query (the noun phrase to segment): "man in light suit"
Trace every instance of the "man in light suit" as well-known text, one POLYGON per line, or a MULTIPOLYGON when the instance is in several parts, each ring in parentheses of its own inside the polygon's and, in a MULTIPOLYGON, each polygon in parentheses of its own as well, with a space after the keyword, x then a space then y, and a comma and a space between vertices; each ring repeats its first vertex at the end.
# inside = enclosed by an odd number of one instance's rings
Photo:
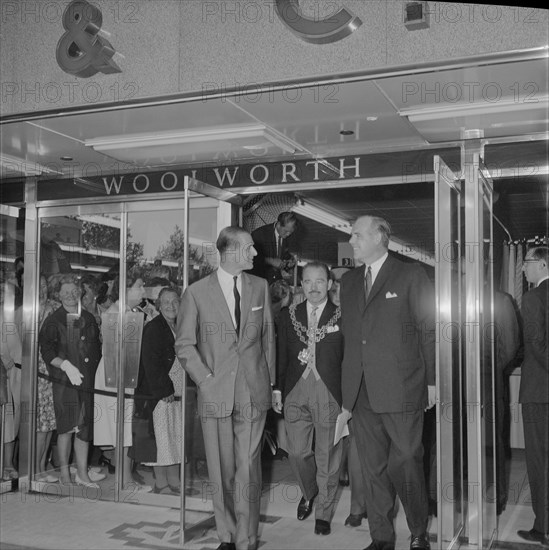
POLYGON ((198 410, 201 417, 209 475, 213 493, 213 505, 221 550, 253 550, 257 549, 261 484, 261 441, 267 411, 272 405, 272 387, 275 377, 275 337, 267 281, 242 272, 251 268, 256 254, 251 235, 239 227, 226 227, 220 233, 216 243, 220 256, 220 265, 217 271, 188 287, 183 296, 179 313, 175 349, 181 363, 198 388, 198 410))
POLYGON ((416 265, 403 262, 387 254, 391 228, 385 219, 363 215, 354 223, 350 240, 356 262, 362 265, 343 275, 340 291, 344 342, 344 357, 342 367, 343 408, 352 411, 354 432, 366 480, 369 525, 372 542, 366 550, 395 550, 394 520, 396 494, 402 502, 411 534, 411 549, 429 550, 430 546, 427 532, 428 510, 423 465, 422 431, 424 410, 435 404, 435 304, 432 286, 422 268, 416 265))
POLYGON ((302 284, 306 301, 289 307, 282 315, 277 334, 277 350, 278 384, 284 400, 274 407, 280 413, 284 402, 286 428, 289 460, 303 495, 298 506, 297 515, 298 520, 304 520, 311 514, 315 498, 317 498, 314 533, 322 535, 330 535, 338 485, 341 456, 341 441, 334 445, 335 427, 341 404, 341 364, 343 353, 343 340, 340 328, 340 311, 326 296, 332 284, 327 265, 313 261, 304 267, 302 284))
POLYGON ((521 381, 519 395, 519 401, 522 405, 525 445, 526 463, 533 509, 535 517, 533 528, 529 531, 519 530, 518 535, 527 541, 540 542, 543 547, 549 548, 549 247, 540 246, 528 250, 524 260, 523 269, 527 281, 535 287, 523 295, 521 308, 524 332, 524 358, 521 369, 521 381))

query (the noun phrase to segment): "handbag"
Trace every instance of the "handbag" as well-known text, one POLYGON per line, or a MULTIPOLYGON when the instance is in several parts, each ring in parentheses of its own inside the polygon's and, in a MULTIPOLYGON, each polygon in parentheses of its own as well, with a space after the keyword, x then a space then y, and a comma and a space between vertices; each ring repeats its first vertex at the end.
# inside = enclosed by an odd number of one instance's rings
POLYGON ((157 451, 153 420, 153 411, 152 402, 149 400, 144 400, 139 404, 140 399, 136 399, 132 421, 132 446, 128 454, 135 461, 140 463, 147 462, 156 462, 157 456, 157 451))

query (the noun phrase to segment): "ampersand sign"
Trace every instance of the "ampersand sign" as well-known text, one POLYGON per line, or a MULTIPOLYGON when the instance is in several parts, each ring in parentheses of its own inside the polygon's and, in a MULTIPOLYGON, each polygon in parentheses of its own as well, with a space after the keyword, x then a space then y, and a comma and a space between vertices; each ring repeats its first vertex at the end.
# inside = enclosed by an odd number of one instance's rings
POLYGON ((112 59, 115 51, 109 42, 98 35, 102 25, 102 13, 98 8, 83 0, 75 0, 68 5, 63 14, 63 26, 66 30, 58 42, 56 52, 57 62, 63 71, 81 78, 88 78, 99 72, 107 74, 123 72, 112 59))

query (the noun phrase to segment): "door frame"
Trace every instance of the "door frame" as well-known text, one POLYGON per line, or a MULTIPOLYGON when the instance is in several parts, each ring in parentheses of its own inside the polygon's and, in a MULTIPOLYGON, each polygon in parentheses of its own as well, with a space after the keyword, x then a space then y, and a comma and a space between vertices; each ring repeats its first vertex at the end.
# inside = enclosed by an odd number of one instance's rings
MULTIPOLYGON (((21 401, 22 411, 20 433, 20 467, 19 490, 25 493, 38 489, 31 479, 34 470, 35 458, 36 408, 37 375, 37 339, 39 271, 40 247, 40 228, 41 220, 57 216, 104 212, 120 213, 121 235, 119 244, 120 256, 120 280, 125 282, 126 266, 123 253, 127 244, 127 215, 134 212, 173 210, 180 207, 185 231, 184 290, 188 283, 188 279, 189 213, 192 204, 208 207, 201 197, 217 201, 218 210, 216 222, 218 233, 220 228, 233 223, 242 214, 234 211, 233 206, 240 207, 243 199, 230 191, 219 189, 185 176, 184 181, 184 191, 175 193, 140 196, 117 196, 99 200, 95 198, 63 201, 62 205, 56 201, 37 201, 37 177, 27 178, 25 186, 25 259, 23 311, 23 325, 32 329, 24 331, 22 344, 23 354, 21 401)), ((188 538, 185 527, 185 491, 181 491, 180 533, 182 542, 188 538)), ((120 465, 123 455, 123 429, 118 429, 117 459, 120 465)), ((117 399, 117 418, 124 418, 124 399, 117 399)), ((115 483, 114 502, 120 501, 120 483, 115 483)), ((124 395, 124 378, 119 376, 118 395, 124 395)), ((120 292, 120 313, 125 310, 125 292, 120 292)), ((185 468, 182 460, 181 477, 183 487, 185 483, 185 468)), ((182 441, 182 456, 185 456, 185 437, 182 441)), ((181 399, 184 423, 185 400, 181 399)), ((119 321, 119 332, 124 329, 119 321)), ((121 469, 117 469, 117 476, 121 475, 121 469)))
POLYGON ((435 243, 438 253, 435 270, 436 320, 437 333, 436 346, 436 389, 437 401, 436 424, 437 484, 437 539, 439 548, 458 548, 465 529, 463 426, 463 361, 461 339, 462 311, 461 305, 462 291, 461 283, 462 271, 462 185, 459 176, 454 173, 439 156, 434 156, 435 187, 435 243), (459 448, 455 449, 457 438, 459 448), (455 204, 451 199, 455 195, 455 204), (458 423, 456 439, 456 421, 458 423), (456 481, 456 468, 458 477, 456 481))

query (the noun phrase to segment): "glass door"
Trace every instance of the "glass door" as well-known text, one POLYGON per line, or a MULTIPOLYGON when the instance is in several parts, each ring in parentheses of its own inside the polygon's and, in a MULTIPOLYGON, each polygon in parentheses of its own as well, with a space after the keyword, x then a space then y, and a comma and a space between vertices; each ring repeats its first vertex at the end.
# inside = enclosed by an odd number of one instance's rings
MULTIPOLYGON (((32 376, 36 389, 36 418, 32 446, 31 490, 83 498, 157 505, 181 509, 179 537, 197 537, 191 528, 212 518, 213 510, 200 423, 197 414, 196 389, 184 374, 175 381, 170 433, 162 421, 155 427, 154 412, 159 401, 143 383, 144 351, 149 351, 158 343, 146 325, 163 313, 160 293, 163 288, 171 288, 169 309, 178 312, 178 299, 186 286, 212 272, 217 265, 216 239, 220 228, 237 222, 237 213, 227 201, 239 202, 239 197, 186 178, 184 198, 72 206, 46 206, 37 208, 37 253, 35 320, 36 327, 32 376), (73 335, 80 318, 86 317, 98 326, 99 363, 88 365, 86 351, 79 368, 85 379, 67 404, 65 388, 75 390, 56 366, 47 366, 44 357, 44 335, 40 329, 62 305, 68 278, 80 288, 78 309, 74 314, 73 325, 66 330, 73 335), (65 419, 59 411, 76 407, 79 412, 84 401, 92 409, 90 436, 82 437, 88 444, 88 479, 83 479, 75 441, 79 434, 71 430, 67 441, 65 419), (156 453, 167 444, 175 455, 159 464, 156 453)), ((79 337, 66 339, 83 348, 79 337)), ((54 350, 66 358, 67 350, 54 350)))
POLYGON ((109 366, 118 360, 119 351, 114 342, 118 340, 118 314, 114 324, 110 316, 125 295, 125 285, 120 283, 120 268, 124 265, 121 245, 124 239, 122 221, 124 215, 120 204, 38 208, 37 255, 34 321, 36 342, 31 359, 36 414, 32 423, 33 439, 31 489, 40 492, 99 500, 115 500, 120 498, 119 490, 123 468, 116 469, 118 398, 116 381, 109 377, 109 366), (83 377, 80 384, 75 385, 62 369, 49 362, 55 357, 66 359, 78 369, 83 377), (66 308, 66 327, 59 323, 58 313, 66 308), (76 311, 71 310, 76 295, 76 311))
POLYGON ((6 205, 0 205, 0 262, 1 266, 0 293, 1 360, 0 369, 0 494, 16 489, 19 475, 16 449, 19 433, 21 403, 20 398, 22 351, 21 313, 22 308, 23 288, 24 221, 20 216, 20 209, 6 205))
POLYGON ((490 549, 497 535, 496 482, 496 462, 494 347, 493 244, 493 215, 492 202, 493 186, 488 172, 482 165, 479 144, 474 141, 464 143, 464 157, 466 198, 465 221, 465 239, 468 244, 465 266, 466 286, 466 329, 465 348, 467 371, 466 391, 467 401, 467 437, 468 505, 468 528, 469 544, 475 548, 490 549))
POLYGON ((464 488, 463 387, 462 326, 462 265, 463 247, 462 238, 463 218, 461 182, 439 156, 434 156, 435 187, 435 231, 437 258, 435 271, 437 328, 438 332, 437 345, 437 467, 438 479, 437 504, 438 512, 437 547, 441 549, 457 548, 464 531, 464 488))

